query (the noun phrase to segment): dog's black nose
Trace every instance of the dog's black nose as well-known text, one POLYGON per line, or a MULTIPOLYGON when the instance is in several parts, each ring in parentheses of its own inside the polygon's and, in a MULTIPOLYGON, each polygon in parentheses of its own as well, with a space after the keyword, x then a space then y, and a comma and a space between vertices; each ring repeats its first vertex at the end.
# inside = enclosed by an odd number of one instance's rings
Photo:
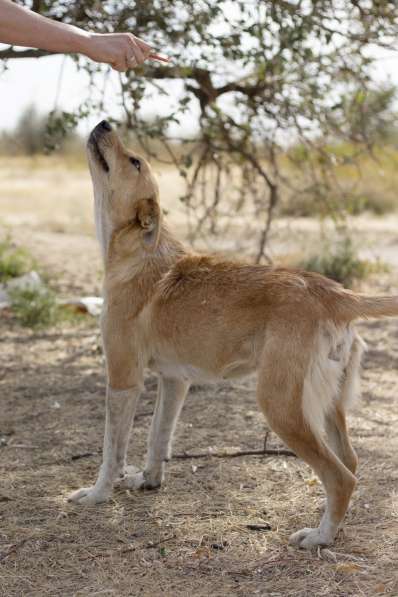
POLYGON ((98 128, 102 128, 103 130, 108 131, 108 132, 112 130, 112 128, 108 121, 104 120, 103 120, 98 124, 98 128))

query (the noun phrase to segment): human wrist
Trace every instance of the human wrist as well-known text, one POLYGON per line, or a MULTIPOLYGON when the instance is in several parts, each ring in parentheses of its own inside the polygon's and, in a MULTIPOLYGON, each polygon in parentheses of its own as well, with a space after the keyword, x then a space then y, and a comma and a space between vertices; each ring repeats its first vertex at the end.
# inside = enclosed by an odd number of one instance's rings
POLYGON ((91 44, 91 34, 75 26, 68 26, 69 37, 68 44, 69 48, 69 52, 82 54, 89 55, 91 44))

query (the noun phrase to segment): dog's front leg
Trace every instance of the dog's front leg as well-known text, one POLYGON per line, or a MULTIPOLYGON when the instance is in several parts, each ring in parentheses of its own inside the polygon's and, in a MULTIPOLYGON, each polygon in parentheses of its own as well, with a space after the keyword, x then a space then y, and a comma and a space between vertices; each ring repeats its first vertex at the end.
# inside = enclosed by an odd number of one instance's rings
POLYGON ((103 460, 95 486, 83 488, 70 495, 69 501, 88 504, 100 503, 108 500, 112 494, 115 478, 120 474, 124 464, 124 457, 128 436, 141 390, 141 386, 134 386, 128 389, 114 389, 108 386, 106 401, 106 417, 103 450, 103 460))
POLYGON ((181 411, 189 387, 189 383, 180 379, 167 378, 159 377, 158 396, 152 420, 148 441, 147 460, 144 471, 140 472, 133 468, 133 474, 129 474, 129 467, 127 467, 127 473, 122 481, 122 485, 131 489, 146 488, 151 489, 159 487, 163 481, 164 475, 165 464, 171 457, 171 448, 173 436, 179 415, 181 411))

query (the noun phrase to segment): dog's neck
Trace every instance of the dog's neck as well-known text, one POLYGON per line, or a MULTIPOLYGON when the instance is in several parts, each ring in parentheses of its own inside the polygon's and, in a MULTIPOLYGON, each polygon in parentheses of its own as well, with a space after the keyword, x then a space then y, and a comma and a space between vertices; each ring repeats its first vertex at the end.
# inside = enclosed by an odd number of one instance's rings
POLYGON ((94 184, 94 195, 95 197, 94 208, 96 235, 99 243, 104 264, 105 264, 109 250, 109 245, 112 233, 112 224, 106 208, 106 197, 102 190, 94 184))
POLYGON ((111 300, 119 305, 125 303, 130 318, 137 315, 153 294, 156 284, 161 278, 186 252, 182 244, 176 239, 172 235, 164 224, 162 224, 157 245, 153 251, 148 251, 143 247, 137 234, 128 230, 114 231, 111 235, 107 244, 107 251, 104 257, 105 274, 104 285, 104 297, 107 302, 111 300))

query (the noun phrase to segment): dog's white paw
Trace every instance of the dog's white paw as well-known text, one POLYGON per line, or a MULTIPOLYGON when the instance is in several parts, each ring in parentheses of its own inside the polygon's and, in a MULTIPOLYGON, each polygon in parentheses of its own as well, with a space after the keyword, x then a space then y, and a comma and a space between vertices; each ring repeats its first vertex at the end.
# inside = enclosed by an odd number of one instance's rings
POLYGON ((324 533, 322 533, 319 527, 317 528, 305 528, 298 531, 291 535, 288 543, 302 549, 310 549, 314 547, 321 546, 330 545, 333 541, 333 537, 328 536, 324 533))
POLYGON ((135 472, 131 474, 127 474, 122 478, 120 482, 122 487, 130 489, 135 489, 133 490, 144 488, 145 484, 145 480, 143 472, 135 472))
MULTIPOLYGON (((155 489, 161 486, 162 479, 157 477, 152 477, 142 471, 137 472, 133 472, 133 474, 127 474, 121 479, 120 484, 122 487, 135 490, 140 489, 155 489)), ((137 471, 137 469, 134 470, 137 471)))
POLYGON ((141 472, 139 468, 133 465, 126 465, 124 469, 124 473, 122 477, 122 479, 127 477, 131 477, 141 472))
POLYGON ((94 486, 87 488, 82 488, 74 492, 68 496, 68 502, 72 502, 78 504, 91 505, 106 502, 110 498, 110 494, 99 490, 94 486))

